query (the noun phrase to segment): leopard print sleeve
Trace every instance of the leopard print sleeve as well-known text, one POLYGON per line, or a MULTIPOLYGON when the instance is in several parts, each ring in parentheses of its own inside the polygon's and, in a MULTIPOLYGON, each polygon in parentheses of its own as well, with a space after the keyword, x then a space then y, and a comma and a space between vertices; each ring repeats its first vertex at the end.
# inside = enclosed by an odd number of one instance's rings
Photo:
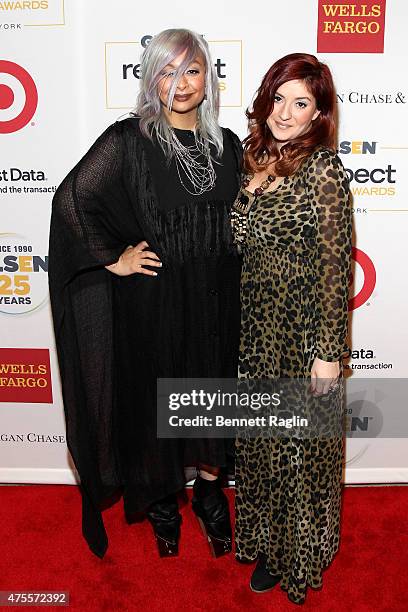
POLYGON ((336 154, 329 150, 317 150, 311 157, 306 165, 305 186, 309 201, 312 207, 315 224, 316 245, 315 249, 317 318, 316 343, 317 357, 328 362, 338 361, 348 349, 346 342, 348 326, 348 301, 351 255, 352 218, 348 177, 340 160, 336 154))

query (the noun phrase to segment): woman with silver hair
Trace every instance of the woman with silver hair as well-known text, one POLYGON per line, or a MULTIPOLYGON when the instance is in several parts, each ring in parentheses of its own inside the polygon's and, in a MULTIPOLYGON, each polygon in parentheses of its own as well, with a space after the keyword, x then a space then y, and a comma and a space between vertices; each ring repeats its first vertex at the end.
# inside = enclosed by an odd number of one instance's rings
POLYGON ((239 332, 239 262, 229 226, 229 212, 239 187, 241 148, 238 136, 218 125, 219 90, 206 40, 189 30, 172 29, 156 35, 144 52, 141 60, 142 81, 137 107, 130 117, 110 125, 60 185, 53 199, 49 257, 50 293, 63 392, 68 446, 81 480, 83 533, 92 551, 102 558, 109 546, 101 512, 111 495, 122 489, 127 520, 146 510, 162 556, 177 554, 181 520, 176 495, 185 485, 185 466, 197 466, 199 472, 194 484, 193 507, 216 557, 231 550, 231 531, 228 504, 219 482, 219 467, 226 464, 227 446, 223 439, 169 439, 157 437, 156 388, 158 378, 236 377, 239 332))

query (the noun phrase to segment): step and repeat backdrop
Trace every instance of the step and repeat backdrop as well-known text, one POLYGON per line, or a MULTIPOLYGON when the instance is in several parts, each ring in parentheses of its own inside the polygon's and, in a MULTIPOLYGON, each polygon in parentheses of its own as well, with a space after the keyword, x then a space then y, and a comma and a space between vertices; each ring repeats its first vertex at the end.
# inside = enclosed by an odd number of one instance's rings
MULTIPOLYGON (((48 232, 52 197, 59 183, 101 132, 133 107, 140 78, 140 55, 155 33, 170 27, 186 27, 199 32, 209 41, 221 91, 221 124, 232 128, 242 139, 246 134, 245 112, 266 70, 276 59, 290 52, 310 52, 329 64, 335 78, 339 119, 339 154, 349 175, 353 197, 354 226, 353 277, 350 281, 351 353, 345 363, 347 375, 360 382, 347 399, 347 459, 344 482, 408 482, 408 442, 401 426, 401 436, 384 437, 384 426, 391 401, 383 381, 408 379, 408 329, 406 318, 408 303, 408 210, 407 125, 408 77, 405 68, 407 6, 405 0, 370 1, 288 0, 283 3, 206 0, 205 4, 158 0, 153 5, 126 0, 112 2, 70 0, 0 1, 0 482, 76 483, 76 475, 66 447, 63 409, 47 288, 48 232)), ((401 411, 406 398, 400 393, 401 411)))

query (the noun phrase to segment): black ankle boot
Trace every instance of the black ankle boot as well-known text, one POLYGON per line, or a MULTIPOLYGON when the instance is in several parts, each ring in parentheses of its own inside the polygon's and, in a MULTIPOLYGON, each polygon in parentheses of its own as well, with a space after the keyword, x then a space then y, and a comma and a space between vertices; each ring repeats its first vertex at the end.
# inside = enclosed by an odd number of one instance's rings
POLYGON ((230 518, 228 501, 220 485, 219 480, 209 481, 197 476, 196 480, 193 486, 193 491, 192 508, 209 543, 211 551, 214 557, 219 557, 232 551, 232 535, 230 518))
POLYGON ((152 525, 157 542, 159 553, 161 557, 174 556, 178 555, 178 544, 180 533, 181 516, 178 510, 177 496, 174 494, 166 497, 158 501, 151 504, 147 512, 147 517, 152 525))
POLYGON ((261 553, 258 557, 257 565, 251 577, 250 583, 250 587, 253 592, 260 593, 266 592, 274 588, 278 583, 282 577, 281 575, 274 575, 270 574, 266 567, 266 556, 261 553))

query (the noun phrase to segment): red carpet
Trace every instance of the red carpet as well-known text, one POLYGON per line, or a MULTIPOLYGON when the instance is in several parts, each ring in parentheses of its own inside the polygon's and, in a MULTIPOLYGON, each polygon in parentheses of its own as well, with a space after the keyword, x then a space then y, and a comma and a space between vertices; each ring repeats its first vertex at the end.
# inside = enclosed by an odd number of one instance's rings
MULTIPOLYGON (((108 554, 101 560, 91 554, 80 534, 81 515, 79 490, 74 486, 36 485, 1 487, 0 528, 1 545, 0 590, 64 590, 70 592, 71 603, 68 610, 83 611, 183 611, 202 610, 208 612, 246 610, 269 611, 303 609, 289 602, 279 587, 266 594, 252 594, 247 585, 253 566, 236 563, 233 555, 213 560, 189 505, 182 508, 183 520, 179 558, 159 560, 149 525, 146 521, 128 526, 124 519, 121 500, 103 513, 110 541, 108 554)), ((408 487, 367 487, 363 488, 346 488, 344 498, 342 541, 340 551, 326 572, 323 589, 319 591, 309 590, 303 610, 334 611, 406 611, 408 607, 408 487)), ((234 494, 229 491, 231 502, 234 494)))

